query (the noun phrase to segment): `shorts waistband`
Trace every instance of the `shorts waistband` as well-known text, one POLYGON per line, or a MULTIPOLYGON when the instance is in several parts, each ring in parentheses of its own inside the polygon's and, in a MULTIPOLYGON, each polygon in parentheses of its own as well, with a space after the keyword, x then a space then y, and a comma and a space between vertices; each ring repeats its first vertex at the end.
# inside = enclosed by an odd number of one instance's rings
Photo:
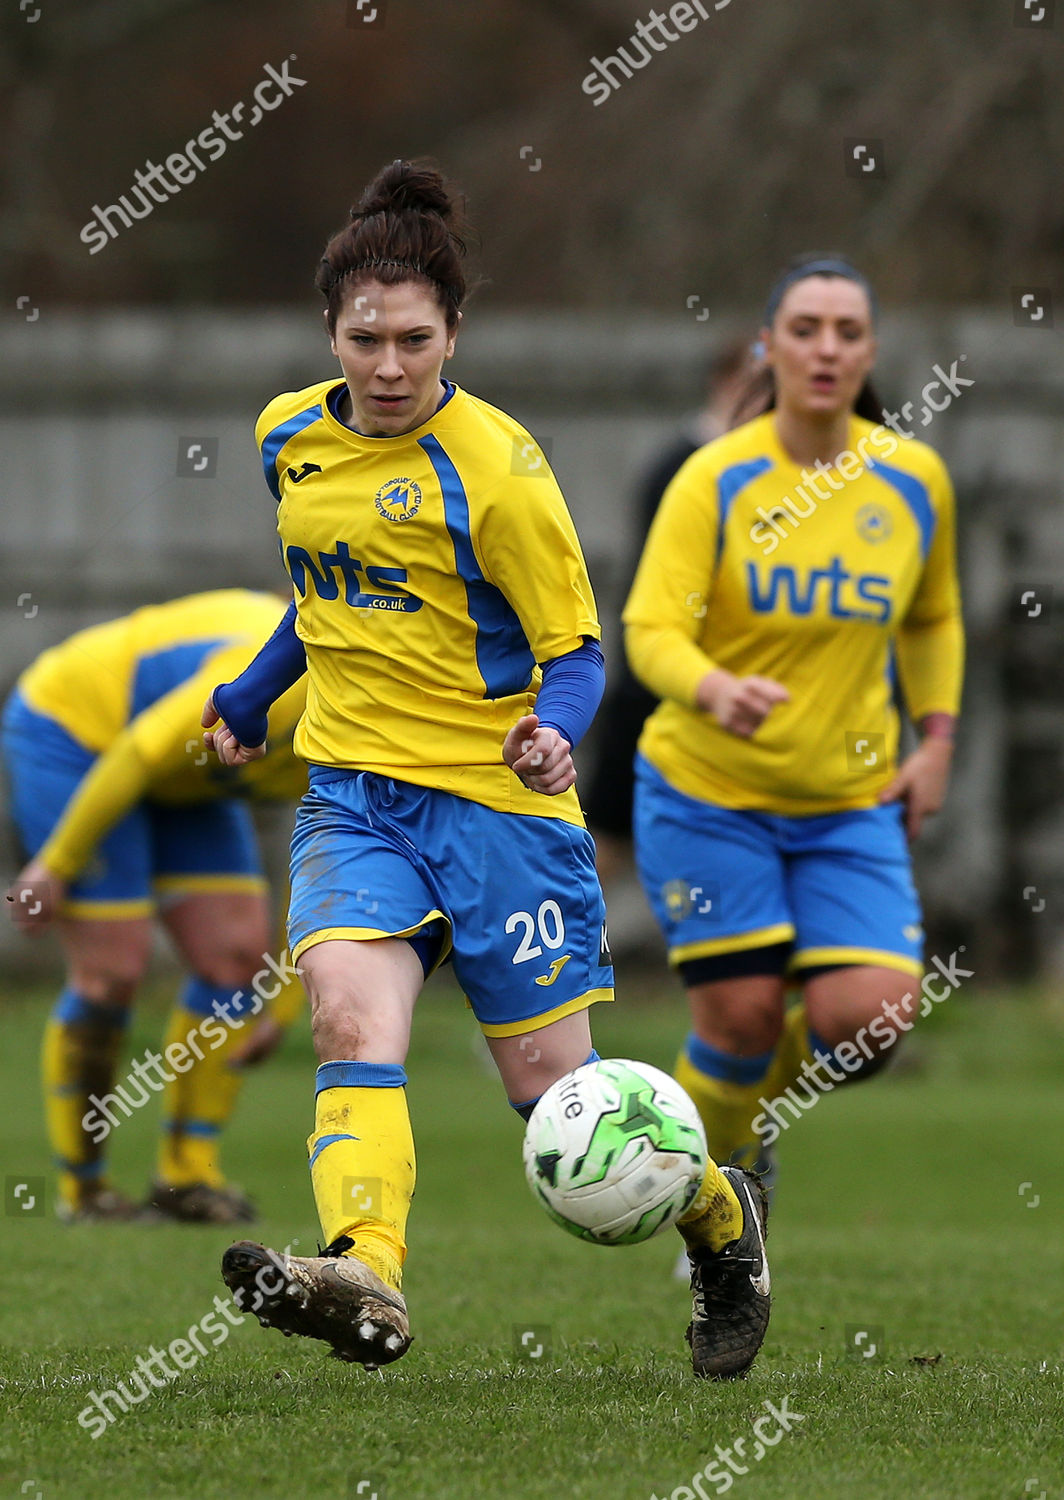
POLYGON ((73 763, 83 767, 91 764, 97 758, 97 752, 82 744, 58 721, 34 708, 17 685, 12 691, 3 707, 0 726, 5 737, 13 741, 22 736, 32 736, 36 754, 42 753, 56 760, 73 763))
POLYGON ((308 780, 311 785, 321 785, 344 780, 353 780, 368 773, 347 768, 308 763, 308 780))
POLYGON ((401 782, 372 771, 310 764, 309 769, 309 784, 312 790, 331 787, 330 798, 340 797, 347 804, 353 799, 361 804, 370 815, 389 812, 410 803, 411 799, 421 800, 427 792, 425 788, 401 782))

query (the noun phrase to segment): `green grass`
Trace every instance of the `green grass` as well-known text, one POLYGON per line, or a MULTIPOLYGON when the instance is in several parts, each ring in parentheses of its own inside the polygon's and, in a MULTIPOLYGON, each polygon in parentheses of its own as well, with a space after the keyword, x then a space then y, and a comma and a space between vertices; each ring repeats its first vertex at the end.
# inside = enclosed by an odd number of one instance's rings
MULTIPOLYGON (((157 1496, 227 1500, 378 1495, 379 1500, 449 1500, 453 1497, 688 1499, 690 1478, 749 1429, 767 1399, 805 1418, 734 1485, 742 1497, 971 1498, 1059 1496, 1064 1488, 1061 1305, 1064 1282, 1060 1154, 1064 1123, 1064 1017, 1037 996, 957 997, 916 1034, 907 1070, 823 1100, 781 1139, 782 1183, 770 1233, 776 1306, 764 1351, 747 1381, 723 1387, 693 1382, 685 1361, 686 1292, 670 1279, 676 1236, 625 1250, 588 1247, 558 1232, 532 1202, 520 1170, 520 1127, 473 1049, 471 1018, 449 988, 434 985, 422 1002, 409 1072, 420 1167, 406 1286, 417 1340, 406 1360, 374 1376, 325 1358, 322 1346, 263 1331, 249 1318, 223 1345, 92 1440, 76 1421, 90 1394, 126 1377, 138 1354, 167 1345, 210 1311, 228 1230, 55 1225, 50 1218, 10 1213, 3 1219, 2 1492, 52 1500, 157 1496), (549 1334, 550 1350, 536 1363, 515 1358, 514 1339, 525 1328, 549 1334), (876 1358, 847 1353, 847 1329, 871 1329, 876 1358)), ((304 1021, 277 1060, 252 1078, 228 1142, 228 1168, 259 1199, 265 1240, 312 1251, 318 1233, 305 1165, 313 1060, 304 1021)), ((5 1175, 48 1172, 36 1094, 36 1049, 47 998, 23 993, 5 1003, 0 1096, 5 1175)), ((596 1008, 598 1049, 668 1065, 683 1024, 679 999, 664 985, 654 1001, 596 1008)), ((115 1133, 116 1178, 131 1191, 150 1174, 155 1120, 147 1109, 115 1133)), ((162 991, 143 1007, 130 1045, 137 1053, 160 1036, 162 991)))

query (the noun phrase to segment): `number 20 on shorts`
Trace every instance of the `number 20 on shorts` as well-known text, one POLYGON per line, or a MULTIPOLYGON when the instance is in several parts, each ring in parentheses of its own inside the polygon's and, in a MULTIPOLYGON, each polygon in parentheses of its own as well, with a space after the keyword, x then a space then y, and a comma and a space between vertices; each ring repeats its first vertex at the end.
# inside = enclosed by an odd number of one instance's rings
POLYGON ((534 918, 530 912, 521 910, 512 912, 505 921, 505 930, 508 935, 522 930, 522 936, 511 962, 515 965, 541 957, 545 947, 554 951, 562 946, 565 940, 565 930, 564 921, 560 907, 554 899, 547 899, 541 903, 534 918), (537 944, 532 940, 536 937, 540 940, 537 944))

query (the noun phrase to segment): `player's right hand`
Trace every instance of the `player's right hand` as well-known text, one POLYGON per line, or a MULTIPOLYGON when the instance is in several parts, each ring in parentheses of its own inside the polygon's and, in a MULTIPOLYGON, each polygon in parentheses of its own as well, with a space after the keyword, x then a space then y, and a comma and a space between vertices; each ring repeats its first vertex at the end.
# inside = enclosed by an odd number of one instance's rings
POLYGON ((747 738, 753 735, 776 705, 790 701, 790 694, 783 685, 771 678, 753 675, 740 678, 722 668, 707 674, 698 685, 697 706, 714 717, 723 728, 740 737, 747 738))
POLYGON ((215 708, 212 695, 208 697, 201 716, 201 726, 205 729, 204 742, 209 749, 213 749, 222 763, 228 766, 239 766, 263 757, 266 753, 266 743, 253 747, 243 746, 229 728, 221 721, 215 708))
POLYGON ((28 935, 37 936, 44 932, 56 915, 66 892, 66 882, 60 879, 40 861, 35 859, 29 862, 8 889, 6 896, 10 906, 11 919, 16 927, 28 935))

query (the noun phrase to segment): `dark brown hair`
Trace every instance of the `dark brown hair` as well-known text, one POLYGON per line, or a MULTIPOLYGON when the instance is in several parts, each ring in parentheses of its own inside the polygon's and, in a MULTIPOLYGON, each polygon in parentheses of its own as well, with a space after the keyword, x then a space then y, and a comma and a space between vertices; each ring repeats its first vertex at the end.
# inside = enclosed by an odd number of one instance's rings
MULTIPOLYGON (((866 291, 873 325, 878 313, 874 291, 865 277, 838 254, 810 253, 796 258, 776 280, 770 293, 765 315, 766 326, 771 326, 784 296, 791 286, 810 276, 841 277, 852 281, 866 291)), ((733 429, 775 408, 777 403, 775 375, 770 367, 761 364, 751 375, 736 403, 730 424, 733 429)), ((857 396, 853 409, 858 416, 878 424, 883 420, 884 407, 871 381, 866 379, 857 396)))
POLYGON ((314 281, 326 299, 329 332, 333 334, 348 288, 372 279, 388 286, 417 280, 432 288, 450 329, 455 329, 467 288, 462 262, 467 246, 458 231, 462 218, 461 208, 438 169, 430 162, 397 160, 382 169, 365 189, 357 205, 350 210, 350 222, 329 240, 314 281))

